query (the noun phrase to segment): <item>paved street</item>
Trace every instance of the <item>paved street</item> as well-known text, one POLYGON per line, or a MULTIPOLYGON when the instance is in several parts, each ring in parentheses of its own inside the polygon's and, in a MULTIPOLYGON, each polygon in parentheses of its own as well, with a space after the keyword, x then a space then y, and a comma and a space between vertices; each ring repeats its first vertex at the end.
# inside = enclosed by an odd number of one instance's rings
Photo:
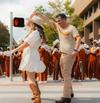
MULTIPOLYGON (((19 77, 16 78, 14 78, 14 82, 10 82, 8 78, 7 79, 1 78, 0 79, 0 103, 31 103, 31 100, 30 99, 32 96, 30 89, 29 90, 27 82, 25 83, 21 82, 21 78, 19 77)), ((75 82, 74 80, 73 85, 75 93, 75 97, 72 101, 72 103, 100 103, 100 82, 95 80, 90 81, 88 80, 87 80, 83 82, 75 82)), ((42 84, 39 85, 42 92, 42 103, 55 103, 53 102, 57 99, 60 99, 61 95, 62 97, 63 82, 56 82, 49 80, 48 83, 42 84)))

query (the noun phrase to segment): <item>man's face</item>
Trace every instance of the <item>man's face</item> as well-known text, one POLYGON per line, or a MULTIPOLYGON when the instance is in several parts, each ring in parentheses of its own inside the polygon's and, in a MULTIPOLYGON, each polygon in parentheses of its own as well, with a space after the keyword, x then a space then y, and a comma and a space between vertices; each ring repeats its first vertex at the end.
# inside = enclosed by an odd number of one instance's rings
POLYGON ((65 26, 66 22, 67 23, 66 19, 59 17, 58 18, 57 16, 56 21, 61 27, 65 26))

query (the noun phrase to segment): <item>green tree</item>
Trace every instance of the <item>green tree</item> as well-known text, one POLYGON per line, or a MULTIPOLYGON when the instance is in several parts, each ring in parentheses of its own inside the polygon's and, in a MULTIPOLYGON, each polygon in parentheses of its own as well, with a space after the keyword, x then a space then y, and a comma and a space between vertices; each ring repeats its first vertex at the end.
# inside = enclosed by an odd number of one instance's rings
POLYGON ((75 26, 78 30, 80 32, 84 31, 83 30, 83 26, 84 24, 83 19, 76 15, 75 15, 71 17, 71 24, 75 26))
POLYGON ((57 0, 53 1, 54 2, 50 1, 48 3, 49 7, 53 10, 52 14, 54 15, 52 16, 58 15, 56 14, 63 12, 61 11, 65 12, 64 2, 61 0, 57 0))
POLYGON ((45 25, 44 30, 47 40, 49 45, 52 45, 53 41, 58 38, 57 30, 56 32, 52 27, 51 29, 49 25, 45 25))
POLYGON ((0 23, 0 47, 6 48, 9 44, 9 35, 10 37, 9 32, 6 26, 1 22, 0 23))
POLYGON ((64 4, 65 13, 69 16, 71 17, 72 16, 74 12, 74 8, 72 8, 70 4, 70 0, 66 0, 64 4))
POLYGON ((46 11, 41 4, 40 6, 35 8, 35 11, 43 13, 47 12, 46 11))

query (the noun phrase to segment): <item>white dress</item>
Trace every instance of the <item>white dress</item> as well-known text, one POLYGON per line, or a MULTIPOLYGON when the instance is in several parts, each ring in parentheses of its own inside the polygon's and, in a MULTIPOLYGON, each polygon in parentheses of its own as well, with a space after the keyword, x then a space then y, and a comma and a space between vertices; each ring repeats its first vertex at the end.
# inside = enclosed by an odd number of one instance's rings
POLYGON ((34 31, 23 41, 26 42, 29 44, 29 47, 25 48, 23 52, 22 58, 19 68, 19 70, 32 72, 41 73, 39 72, 44 72, 45 68, 46 68, 44 64, 40 59, 40 55, 39 54, 38 49, 41 44, 41 38, 38 31, 36 30, 34 31))

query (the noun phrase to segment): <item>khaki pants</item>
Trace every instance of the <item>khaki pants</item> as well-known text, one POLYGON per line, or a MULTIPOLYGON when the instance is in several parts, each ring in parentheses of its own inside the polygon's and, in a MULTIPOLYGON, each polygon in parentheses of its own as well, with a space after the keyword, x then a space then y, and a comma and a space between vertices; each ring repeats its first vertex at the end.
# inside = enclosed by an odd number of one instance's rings
POLYGON ((71 98, 71 93, 73 92, 72 87, 71 79, 72 67, 74 63, 75 59, 75 56, 64 54, 61 55, 60 63, 62 75, 64 79, 64 85, 63 96, 66 98, 71 98))

